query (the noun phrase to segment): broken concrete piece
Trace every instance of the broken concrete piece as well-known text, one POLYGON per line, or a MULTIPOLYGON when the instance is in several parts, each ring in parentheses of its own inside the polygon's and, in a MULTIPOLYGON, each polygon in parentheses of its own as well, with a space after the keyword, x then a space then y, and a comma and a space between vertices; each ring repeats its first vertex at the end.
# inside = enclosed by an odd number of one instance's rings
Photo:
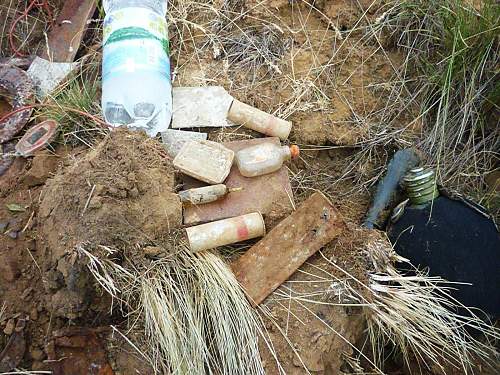
POLYGON ((233 99, 222 86, 209 86, 207 87, 177 87, 173 88, 173 107, 172 128, 176 129, 185 128, 210 127, 225 127, 235 125, 227 121, 227 115, 231 106, 233 99))
MULTIPOLYGON (((242 189, 233 193, 228 194, 220 200, 208 204, 187 206, 184 211, 184 223, 190 225, 233 217, 254 212, 258 212, 267 217, 275 217, 280 218, 290 213, 294 207, 293 194, 290 183, 287 168, 283 168, 271 174, 250 178, 243 177, 235 164, 225 182, 228 189, 242 189)), ((268 142, 278 145, 281 143, 278 138, 262 138, 249 140, 224 143, 224 146, 236 152, 242 149, 255 145, 268 142)), ((199 181, 183 176, 184 188, 188 189, 203 186, 199 181)))
POLYGON ((182 172, 192 177, 210 184, 220 184, 225 180, 229 173, 234 159, 234 152, 218 143, 209 141, 188 141, 183 147, 174 160, 173 165, 182 172))
POLYGON ((39 57, 35 57, 27 72, 29 76, 33 81, 35 86, 36 97, 41 101, 47 97, 52 92, 78 67, 79 63, 58 63, 49 61, 39 57))
POLYGON ((284 282, 311 256, 321 248, 340 235, 346 227, 338 212, 327 198, 322 193, 316 192, 293 213, 279 224, 235 262, 231 266, 236 278, 245 291, 250 301, 256 305, 260 304, 270 294, 284 282))
POLYGON ((161 133, 163 143, 168 154, 174 159, 186 143, 192 140, 207 140, 207 133, 194 132, 169 129, 161 133))

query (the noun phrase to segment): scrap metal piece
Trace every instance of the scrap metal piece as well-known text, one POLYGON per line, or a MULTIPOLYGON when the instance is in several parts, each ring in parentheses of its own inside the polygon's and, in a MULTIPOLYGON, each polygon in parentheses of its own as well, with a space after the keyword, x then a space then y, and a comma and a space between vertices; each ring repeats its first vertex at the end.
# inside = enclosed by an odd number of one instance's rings
POLYGON ((245 291, 250 302, 257 305, 264 301, 267 297, 293 274, 304 262, 321 248, 337 237, 345 230, 346 226, 335 207, 331 203, 322 193, 316 192, 294 212, 269 232, 267 236, 262 239, 231 265, 236 278, 245 291))
MULTIPOLYGON (((288 170, 284 167, 273 173, 262 176, 247 178, 241 175, 237 166, 233 165, 225 183, 228 189, 235 189, 234 192, 215 202, 202 205, 193 205, 184 208, 184 223, 189 225, 213 221, 255 212, 259 212, 264 215, 278 212, 286 214, 292 211, 294 205, 293 194, 289 179, 288 170)), ((280 142, 278 138, 260 138, 251 140, 227 142, 223 145, 236 153, 242 149, 262 143, 273 143, 279 146, 280 142)), ((182 176, 185 189, 201 187, 203 184, 186 176, 182 176)))
POLYGON ((233 100, 232 96, 228 94, 224 88, 219 86, 211 86, 209 87, 173 87, 173 109, 172 128, 220 127, 225 127, 234 125, 226 119, 233 100))
MULTIPOLYGON (((34 90, 33 83, 25 71, 13 66, 5 65, 0 65, 0 95, 4 96, 12 107, 12 111, 15 111, 33 103, 34 99, 34 90)), ((22 130, 30 118, 33 108, 27 108, 11 115, 0 123, 0 143, 4 143, 9 141, 18 133, 22 130)))
POLYGON ((174 159, 187 141, 196 140, 207 140, 207 133, 205 133, 186 131, 169 129, 161 133, 162 138, 162 142, 168 154, 174 159))
POLYGON ((56 62, 69 63, 73 62, 88 26, 89 20, 92 16, 96 8, 96 0, 66 0, 62 9, 48 36, 48 45, 43 45, 39 55, 41 57, 52 62, 56 62))
POLYGON ((37 151, 41 149, 46 147, 55 137, 57 133, 58 124, 53 120, 47 120, 29 129, 21 139, 15 146, 16 153, 21 156, 26 157, 33 155, 37 151))
POLYGON ((34 82, 37 96, 40 101, 44 99, 78 67, 79 63, 57 63, 49 61, 39 57, 35 57, 27 72, 30 77, 34 82))
POLYGON ((34 56, 30 56, 26 57, 0 57, 0 64, 5 65, 9 65, 17 67, 23 69, 23 70, 28 69, 32 62, 34 58, 34 56))

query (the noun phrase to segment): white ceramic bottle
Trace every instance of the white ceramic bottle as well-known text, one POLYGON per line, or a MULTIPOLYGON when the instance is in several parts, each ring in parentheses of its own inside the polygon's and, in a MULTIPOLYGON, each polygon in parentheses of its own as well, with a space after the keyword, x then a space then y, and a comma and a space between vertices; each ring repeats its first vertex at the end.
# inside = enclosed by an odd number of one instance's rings
POLYGON ((278 145, 270 143, 264 143, 244 149, 237 152, 235 157, 238 168, 241 174, 246 177, 254 177, 271 173, 280 169, 284 162, 299 156, 300 150, 296 145, 292 145, 291 147, 278 145))
POLYGON ((131 128, 144 129, 151 137, 168 128, 172 117, 172 95, 167 24, 166 22, 167 0, 103 0, 106 16, 104 22, 103 57, 102 90, 102 108, 105 120, 111 125, 116 126, 126 125, 131 128))

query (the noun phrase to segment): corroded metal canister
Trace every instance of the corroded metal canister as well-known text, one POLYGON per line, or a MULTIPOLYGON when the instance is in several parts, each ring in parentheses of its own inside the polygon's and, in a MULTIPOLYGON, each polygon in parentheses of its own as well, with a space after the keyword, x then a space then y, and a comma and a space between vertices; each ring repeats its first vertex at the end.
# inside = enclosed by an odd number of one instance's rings
POLYGON ((189 245, 192 252, 198 252, 255 238, 260 237, 265 235, 265 226, 263 218, 260 213, 253 213, 192 227, 186 229, 189 245))

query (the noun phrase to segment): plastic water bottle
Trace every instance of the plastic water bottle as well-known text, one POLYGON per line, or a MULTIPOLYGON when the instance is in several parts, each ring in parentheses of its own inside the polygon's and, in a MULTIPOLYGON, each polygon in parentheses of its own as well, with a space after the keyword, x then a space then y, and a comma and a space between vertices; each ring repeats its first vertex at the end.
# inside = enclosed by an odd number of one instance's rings
POLYGON ((127 125, 129 128, 145 130, 151 137, 168 128, 172 117, 172 95, 167 24, 165 18, 167 11, 167 0, 103 0, 106 15, 104 23, 102 89, 102 107, 105 120, 113 126, 127 125))

